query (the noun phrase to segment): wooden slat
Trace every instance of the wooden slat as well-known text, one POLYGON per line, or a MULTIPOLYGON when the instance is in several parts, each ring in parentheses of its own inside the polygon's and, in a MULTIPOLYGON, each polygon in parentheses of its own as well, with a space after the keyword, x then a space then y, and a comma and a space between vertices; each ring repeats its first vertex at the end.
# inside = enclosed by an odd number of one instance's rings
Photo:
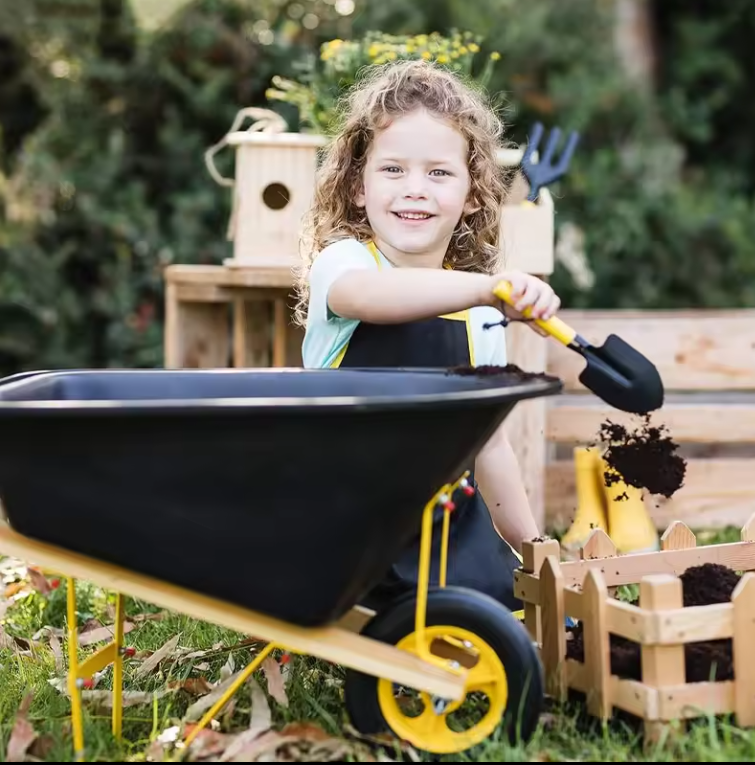
MULTIPOLYGON (((681 550, 659 551, 621 555, 614 558, 566 561, 560 563, 560 572, 563 577, 564 587, 572 587, 581 585, 588 570, 598 568, 609 586, 616 586, 639 583, 648 578, 660 575, 672 575, 679 576, 691 567, 706 564, 717 564, 737 570, 755 571, 755 544, 748 542, 735 542, 681 550)), ((661 625, 646 627, 647 639, 657 641, 652 631, 657 632, 658 638, 677 640, 680 632, 688 623, 688 619, 682 611, 678 616, 673 612, 668 620, 668 630, 661 625)), ((716 635, 720 634, 719 626, 726 630, 726 624, 717 619, 716 635)), ((542 580, 540 596, 543 601, 548 596, 542 589, 542 580)), ((700 639, 711 639, 706 631, 706 637, 700 639)))
MULTIPOLYGON (((676 443, 755 443, 755 402, 751 404, 668 404, 651 416, 651 423, 664 426, 676 443)), ((599 435, 600 425, 608 420, 633 428, 641 426, 642 418, 590 401, 571 403, 575 397, 571 397, 570 403, 562 405, 553 403, 548 407, 546 423, 546 439, 555 442, 575 444, 592 444, 599 435)))
MULTIPOLYGON (((652 496, 645 499, 646 505, 657 527, 663 530, 676 520, 681 520, 692 528, 735 526, 743 526, 750 518, 755 510, 755 493, 754 464, 752 459, 700 459, 688 461, 684 486, 670 499, 652 496)), ((569 460, 559 460, 548 464, 546 471, 546 527, 564 529, 570 525, 575 514, 576 498, 573 462, 569 460)))
MULTIPOLYGON (((637 311, 584 311, 564 310, 558 316, 591 342, 601 344, 612 332, 642 352, 658 367, 667 390, 755 390, 755 349, 752 329, 755 325, 755 310, 637 311)), ((577 379, 586 363, 579 355, 552 340, 548 345, 548 371, 563 379, 567 390, 586 390, 577 379)))

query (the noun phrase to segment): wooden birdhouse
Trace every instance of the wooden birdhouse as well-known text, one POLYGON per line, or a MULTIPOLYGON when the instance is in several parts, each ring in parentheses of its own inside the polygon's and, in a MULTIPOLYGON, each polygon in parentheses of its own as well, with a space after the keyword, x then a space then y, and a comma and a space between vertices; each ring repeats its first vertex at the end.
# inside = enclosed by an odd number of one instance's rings
POLYGON ((279 266, 289 267, 299 259, 299 240, 302 228, 302 220, 312 203, 318 150, 327 143, 324 136, 297 133, 237 131, 229 134, 226 139, 227 144, 235 148, 236 166, 232 214, 229 236, 233 243, 233 258, 226 261, 227 265, 272 267, 279 266))

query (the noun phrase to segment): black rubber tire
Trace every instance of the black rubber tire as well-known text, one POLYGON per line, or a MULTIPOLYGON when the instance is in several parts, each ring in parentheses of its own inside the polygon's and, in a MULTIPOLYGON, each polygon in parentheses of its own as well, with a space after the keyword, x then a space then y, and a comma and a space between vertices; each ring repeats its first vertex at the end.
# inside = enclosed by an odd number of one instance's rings
MULTIPOLYGON (((507 705, 501 725, 502 735, 513 745, 528 742, 536 730, 544 705, 544 686, 542 666, 530 636, 523 624, 503 605, 483 593, 459 587, 430 588, 428 595, 426 625, 450 625, 468 630, 486 642, 498 655, 506 672, 508 689, 507 705)), ((364 736, 391 732, 381 710, 378 699, 378 677, 347 669, 344 688, 345 707, 353 727, 364 736)), ((415 630, 415 594, 411 593, 398 599, 373 617, 361 631, 362 635, 394 645, 415 630)))

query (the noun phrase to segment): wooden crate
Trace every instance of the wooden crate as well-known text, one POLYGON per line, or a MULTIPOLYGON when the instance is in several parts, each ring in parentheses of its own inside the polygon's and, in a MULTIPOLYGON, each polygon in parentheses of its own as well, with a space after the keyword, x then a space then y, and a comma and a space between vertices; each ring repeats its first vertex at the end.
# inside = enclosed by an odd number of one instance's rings
MULTIPOLYGON (((670 500, 660 497, 646 497, 647 507, 660 530, 677 518, 695 528, 744 524, 755 507, 755 482, 752 477, 755 458, 755 310, 632 311, 628 310, 563 310, 559 316, 592 342, 601 342, 611 333, 616 333, 644 353, 658 366, 667 390, 665 407, 652 415, 652 423, 666 425, 672 438, 680 444, 679 453, 688 460, 686 483, 670 500)), ((577 378, 585 364, 581 357, 553 341, 548 341, 547 371, 564 379, 564 395, 549 400, 544 435, 549 449, 543 475, 546 523, 548 529, 566 529, 572 520, 576 503, 571 447, 593 443, 604 420, 638 424, 641 420, 606 406, 580 384, 577 378)))
POLYGON ((676 721, 682 730, 684 720, 709 715, 733 714, 740 726, 755 726, 755 664, 750 660, 751 626, 755 620, 755 566, 755 514, 742 529, 740 542, 698 547, 693 533, 681 522, 674 522, 663 535, 660 552, 619 555, 604 532, 596 528, 581 551, 580 561, 559 562, 559 543, 554 540, 525 543, 522 568, 515 575, 515 593, 525 602, 525 625, 539 646, 549 694, 563 701, 570 689, 585 694, 588 714, 607 721, 618 708, 643 720, 646 742, 654 741, 676 721), (744 573, 729 602, 704 606, 683 607, 681 574, 689 568, 707 563, 719 564, 744 573), (685 674, 685 644, 728 638, 732 639, 734 680, 686 683, 685 674), (609 646, 612 634, 640 644, 642 681, 621 678, 611 673, 609 646), (566 615, 583 622, 584 662, 567 657, 566 615), (639 607, 611 596, 614 587, 639 583, 639 607))

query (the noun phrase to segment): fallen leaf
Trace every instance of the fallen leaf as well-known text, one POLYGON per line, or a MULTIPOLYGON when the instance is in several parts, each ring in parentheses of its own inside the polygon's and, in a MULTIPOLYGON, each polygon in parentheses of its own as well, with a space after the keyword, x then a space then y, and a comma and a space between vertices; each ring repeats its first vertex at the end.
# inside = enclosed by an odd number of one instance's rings
POLYGON ((281 734, 285 736, 294 736, 299 739, 312 742, 320 742, 334 739, 320 727, 310 723, 293 722, 288 724, 282 729, 281 734))
MULTIPOLYGON (((158 691, 124 691, 122 694, 124 708, 153 703, 154 700, 162 698, 169 694, 171 690, 166 688, 158 691)), ((113 704, 113 693, 109 690, 87 690, 81 692, 82 700, 94 705, 98 705, 104 708, 112 708, 113 704)))
POLYGON ((251 704, 252 704, 249 729, 245 732, 252 738, 264 732, 272 727, 272 714, 266 697, 264 692, 258 683, 252 677, 248 681, 251 691, 251 704))
POLYGON ((62 672, 64 668, 64 658, 60 640, 55 634, 51 634, 49 644, 55 659, 55 663, 56 671, 62 672))
POLYGON ((16 581, 18 582, 13 582, 7 585, 4 591, 4 596, 7 600, 11 598, 25 590, 27 586, 26 582, 22 581, 16 581))
MULTIPOLYGON (((115 624, 102 626, 91 628, 87 631, 83 631, 79 633, 78 641, 80 646, 86 646, 95 643, 114 639, 115 631, 115 624)), ((135 626, 132 622, 124 622, 123 629, 123 635, 127 634, 133 630, 135 626)))
POLYGON ((243 669, 235 673, 219 684, 208 694, 202 697, 192 704, 186 711, 184 716, 184 720, 193 722, 199 719, 204 712, 212 707, 215 702, 219 699, 236 679, 243 671, 244 671, 243 669))
POLYGON ((37 758, 43 761, 47 761, 51 752, 55 745, 55 740, 53 736, 49 734, 43 734, 34 741, 28 751, 29 755, 37 758))
POLYGON ((140 665, 135 674, 135 678, 140 678, 157 668, 160 662, 172 654, 176 650, 180 635, 176 635, 168 641, 159 649, 140 665))
POLYGON ((43 595, 49 595, 53 589, 45 576, 37 569, 33 567, 29 567, 27 571, 32 586, 43 595))
POLYGON ((200 696, 212 691, 213 687, 204 677, 191 677, 181 681, 175 681, 168 684, 169 688, 177 690, 183 690, 195 696, 200 696))
POLYGON ((168 613, 164 611, 158 611, 160 612, 148 613, 140 613, 131 618, 136 622, 149 621, 162 621, 167 617, 168 613))
POLYGON ((24 697, 19 707, 11 734, 7 745, 6 754, 6 762, 25 762, 27 751, 35 740, 37 736, 31 724, 27 719, 28 711, 33 698, 33 693, 27 693, 24 697))
MULTIPOLYGON (((222 754, 227 748, 233 737, 228 734, 225 734, 205 728, 200 731, 192 742, 189 748, 189 760, 194 761, 209 760, 222 754)), ((186 738, 196 726, 188 725, 183 733, 186 738)))
POLYGON ((231 675, 232 675, 235 669, 235 661, 232 654, 229 654, 226 662, 220 671, 220 679, 224 680, 231 675))
POLYGON ((261 666, 266 678, 268 687, 268 691, 275 700, 284 707, 288 707, 288 700, 285 688, 285 682, 279 664, 272 656, 266 657, 261 666))

